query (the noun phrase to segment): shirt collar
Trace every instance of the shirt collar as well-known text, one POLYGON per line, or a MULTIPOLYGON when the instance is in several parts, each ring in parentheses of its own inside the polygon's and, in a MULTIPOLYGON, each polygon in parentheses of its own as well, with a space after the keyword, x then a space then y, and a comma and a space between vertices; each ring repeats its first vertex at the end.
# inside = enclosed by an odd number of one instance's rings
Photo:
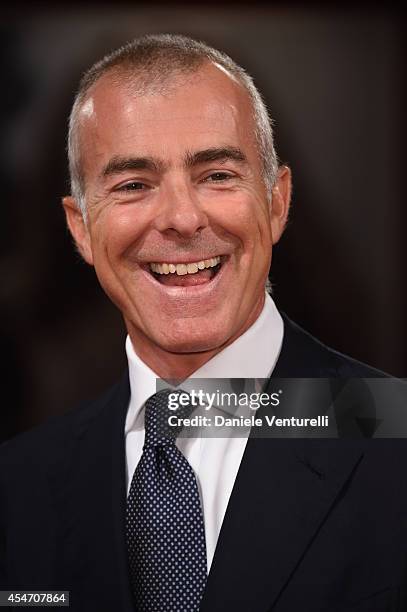
MULTIPOLYGON (((249 329, 228 346, 193 373, 189 378, 269 378, 276 364, 282 346, 284 327, 282 319, 270 295, 266 294, 265 301, 261 314, 249 329)), ((131 395, 125 426, 125 434, 132 429, 144 428, 144 417, 140 416, 141 410, 148 398, 155 394, 157 374, 146 365, 135 352, 129 336, 126 337, 126 350, 129 368, 129 372, 131 395)))

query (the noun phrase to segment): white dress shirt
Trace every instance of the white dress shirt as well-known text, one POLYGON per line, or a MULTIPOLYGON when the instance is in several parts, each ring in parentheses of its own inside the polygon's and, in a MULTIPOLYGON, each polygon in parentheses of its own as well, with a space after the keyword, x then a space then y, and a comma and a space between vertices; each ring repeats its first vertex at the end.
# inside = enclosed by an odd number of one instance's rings
MULTIPOLYGON (((236 437, 218 438, 201 436, 194 438, 178 438, 176 444, 193 468, 196 477, 201 498, 204 519, 207 554, 208 573, 210 569, 223 520, 247 441, 247 437, 236 437)), ((283 322, 271 297, 266 293, 265 304, 259 317, 249 329, 232 343, 192 374, 190 378, 267 378, 271 375, 281 350, 283 335, 283 322)), ((158 375, 149 368, 135 353, 129 336, 127 336, 126 347, 129 369, 131 396, 125 426, 127 473, 129 491, 134 471, 140 459, 144 442, 144 405, 148 398, 155 394, 158 375)))

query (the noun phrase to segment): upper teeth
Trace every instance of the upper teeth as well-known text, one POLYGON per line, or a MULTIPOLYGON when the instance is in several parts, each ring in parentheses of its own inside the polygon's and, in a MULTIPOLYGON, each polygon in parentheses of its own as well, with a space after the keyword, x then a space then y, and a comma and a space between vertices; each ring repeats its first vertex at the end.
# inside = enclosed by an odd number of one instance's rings
POLYGON ((185 263, 176 264, 169 263, 150 263, 150 269, 154 272, 160 274, 170 274, 176 273, 177 275, 181 275, 192 274, 196 273, 200 270, 213 267, 220 263, 220 256, 207 259, 196 262, 190 263, 183 264, 185 263))

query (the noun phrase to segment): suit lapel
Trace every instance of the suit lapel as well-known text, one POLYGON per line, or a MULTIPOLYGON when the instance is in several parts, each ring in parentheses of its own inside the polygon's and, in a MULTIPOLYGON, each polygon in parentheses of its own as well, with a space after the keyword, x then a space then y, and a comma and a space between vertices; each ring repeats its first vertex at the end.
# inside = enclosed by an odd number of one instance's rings
MULTIPOLYGON (((273 608, 329 513, 336 499, 343 489, 362 457, 360 445, 349 440, 325 439, 275 439, 256 438, 252 434, 248 441, 224 519, 200 612, 219 612, 224 610, 265 612, 273 608)), ((323 359, 307 335, 285 318, 284 343, 269 386, 276 378, 333 376, 323 359), (316 356, 311 359, 313 350, 316 356)))
POLYGON ((134 612, 128 574, 125 535, 126 470, 124 436, 124 425, 129 399, 128 381, 127 376, 109 397, 79 414, 73 433, 73 442, 65 465, 56 465, 49 477, 55 500, 61 520, 62 554, 59 574, 67 584, 72 585, 71 604, 74 610, 82 610, 83 602, 92 601, 94 609, 134 612))
POLYGON ((348 444, 344 447, 343 440, 290 440, 249 438, 222 527, 208 581, 201 612, 214 612, 228 610, 243 612, 250 610, 261 612, 269 610, 276 601, 326 518, 334 502, 361 458, 361 449, 348 444))

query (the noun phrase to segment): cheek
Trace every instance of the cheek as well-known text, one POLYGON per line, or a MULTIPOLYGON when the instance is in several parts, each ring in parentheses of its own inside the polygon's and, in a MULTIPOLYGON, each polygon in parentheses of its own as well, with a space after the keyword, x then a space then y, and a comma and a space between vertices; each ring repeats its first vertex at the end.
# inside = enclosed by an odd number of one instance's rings
POLYGON ((249 198, 238 202, 234 202, 233 205, 221 211, 219 219, 219 225, 224 228, 227 232, 238 238, 242 246, 242 255, 247 254, 252 251, 258 251, 263 250, 269 252, 271 245, 271 229, 269 209, 266 203, 258 201, 249 198))
MULTIPOLYGON (((236 210, 236 214, 231 223, 231 231, 234 231, 240 239, 242 246, 241 250, 237 263, 240 269, 240 273, 246 277, 244 284, 246 288, 251 287, 262 287, 266 279, 271 263, 272 239, 269 209, 267 203, 252 200, 236 210)), ((251 290, 245 291, 246 297, 251 294, 251 290)))
POLYGON ((134 205, 120 205, 108 208, 100 214, 92 229, 92 249, 97 252, 93 255, 97 258, 102 258, 106 257, 114 259, 119 257, 135 247, 142 237, 150 222, 150 214, 139 209, 134 205))

